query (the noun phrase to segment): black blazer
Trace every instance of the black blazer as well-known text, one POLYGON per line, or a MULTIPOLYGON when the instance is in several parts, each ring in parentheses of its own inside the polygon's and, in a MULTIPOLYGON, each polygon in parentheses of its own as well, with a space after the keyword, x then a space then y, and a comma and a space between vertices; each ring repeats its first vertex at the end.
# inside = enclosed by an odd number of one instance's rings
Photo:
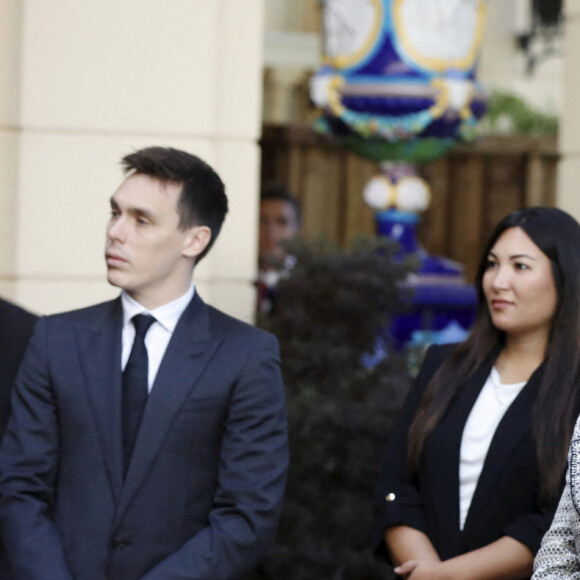
POLYGON ((22 358, 37 319, 36 316, 9 302, 0 299, 0 442, 4 433, 10 410, 10 393, 22 358))
POLYGON ((466 381, 443 418, 426 441, 417 476, 410 477, 406 471, 407 433, 421 396, 428 382, 455 345, 430 347, 414 386, 407 399, 399 423, 392 436, 384 460, 377 496, 376 513, 382 553, 386 553, 383 541, 385 528, 396 525, 407 525, 427 533, 441 559, 447 559, 484 546, 506 535, 523 543, 535 554, 539 548, 542 536, 550 526, 556 505, 543 503, 538 499, 539 473, 535 444, 531 432, 532 411, 542 366, 535 372, 506 412, 495 432, 462 531, 459 526, 459 458, 462 433, 471 410, 491 370, 497 351, 466 381))

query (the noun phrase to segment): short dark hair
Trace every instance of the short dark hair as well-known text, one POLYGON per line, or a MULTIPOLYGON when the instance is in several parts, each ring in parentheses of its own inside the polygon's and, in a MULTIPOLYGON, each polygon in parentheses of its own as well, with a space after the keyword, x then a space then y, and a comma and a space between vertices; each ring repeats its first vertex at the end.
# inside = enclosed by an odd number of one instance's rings
POLYGON ((302 218, 302 211, 300 202, 294 196, 287 187, 282 184, 277 183, 267 186, 261 191, 260 202, 270 200, 278 200, 287 202, 293 207, 296 219, 297 225, 301 226, 302 218))
POLYGON ((211 238, 207 246, 195 261, 198 262, 206 255, 217 238, 228 210, 228 202, 223 182, 213 168, 198 157, 184 151, 168 147, 153 146, 142 149, 123 157, 121 163, 125 173, 132 172, 149 176, 164 182, 171 182, 183 185, 177 205, 179 217, 178 228, 183 229, 203 225, 210 228, 211 238))

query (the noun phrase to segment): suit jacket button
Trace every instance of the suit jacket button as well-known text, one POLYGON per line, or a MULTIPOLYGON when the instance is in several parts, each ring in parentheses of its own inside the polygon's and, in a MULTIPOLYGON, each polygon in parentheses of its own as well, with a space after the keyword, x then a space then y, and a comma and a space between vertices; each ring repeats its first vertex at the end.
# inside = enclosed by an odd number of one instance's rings
POLYGON ((393 492, 389 493, 385 496, 385 500, 388 502, 391 502, 395 500, 396 496, 393 492))
POLYGON ((123 540, 117 539, 115 539, 112 543, 112 547, 114 551, 120 551, 131 545, 129 542, 123 540))

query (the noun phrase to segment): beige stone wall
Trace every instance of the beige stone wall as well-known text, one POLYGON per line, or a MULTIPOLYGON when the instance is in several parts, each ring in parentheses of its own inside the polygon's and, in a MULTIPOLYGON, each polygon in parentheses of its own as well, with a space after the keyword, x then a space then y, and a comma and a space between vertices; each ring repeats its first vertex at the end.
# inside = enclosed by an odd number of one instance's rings
POLYGON ((578 105, 580 97, 580 69, 577 65, 580 54, 580 0, 566 0, 564 5, 566 21, 564 50, 566 57, 564 70, 563 95, 563 108, 560 132, 560 148, 562 157, 559 166, 559 182, 557 202, 558 206, 567 211, 580 220, 580 111, 578 105))
POLYGON ((199 155, 215 167, 226 183, 231 209, 219 241, 194 276, 205 300, 247 321, 252 319, 254 293, 251 281, 255 275, 259 157, 257 143, 261 125, 262 40, 264 0, 121 0, 0 0, 0 293, 41 314, 74 308, 112 297, 118 292, 106 284, 103 255, 104 231, 108 215, 108 199, 122 179, 118 161, 123 154, 140 147, 155 144, 177 146, 199 155))
POLYGON ((15 250, 17 231, 16 217, 18 206, 17 185, 18 181, 19 117, 20 102, 19 97, 20 75, 20 65, 22 50, 21 28, 22 8, 18 0, 6 0, 0 2, 0 271, 3 275, 3 287, 10 286, 15 274, 16 264, 15 250))
POLYGON ((562 53, 557 51, 547 56, 542 41, 536 40, 533 50, 537 57, 536 65, 530 75, 526 70, 527 61, 524 52, 517 48, 516 33, 521 32, 524 24, 518 16, 518 4, 525 4, 527 0, 491 0, 486 3, 487 15, 485 32, 482 44, 481 55, 478 73, 478 78, 487 89, 505 90, 519 95, 535 108, 547 113, 558 114, 562 107, 562 90, 563 60, 562 53))

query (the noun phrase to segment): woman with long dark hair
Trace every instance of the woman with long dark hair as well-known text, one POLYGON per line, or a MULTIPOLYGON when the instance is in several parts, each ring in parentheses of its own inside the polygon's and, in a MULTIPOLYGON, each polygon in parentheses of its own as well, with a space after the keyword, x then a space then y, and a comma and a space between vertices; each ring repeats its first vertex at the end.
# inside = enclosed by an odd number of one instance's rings
POLYGON ((549 528, 563 484, 568 446, 580 405, 580 226, 571 216, 555 208, 527 208, 513 212, 499 223, 486 245, 477 273, 478 315, 469 337, 462 344, 431 347, 403 410, 399 425, 391 438, 383 466, 377 516, 386 551, 396 567, 394 572, 410 580, 437 579, 523 579, 531 577, 533 560, 545 531, 549 528))

